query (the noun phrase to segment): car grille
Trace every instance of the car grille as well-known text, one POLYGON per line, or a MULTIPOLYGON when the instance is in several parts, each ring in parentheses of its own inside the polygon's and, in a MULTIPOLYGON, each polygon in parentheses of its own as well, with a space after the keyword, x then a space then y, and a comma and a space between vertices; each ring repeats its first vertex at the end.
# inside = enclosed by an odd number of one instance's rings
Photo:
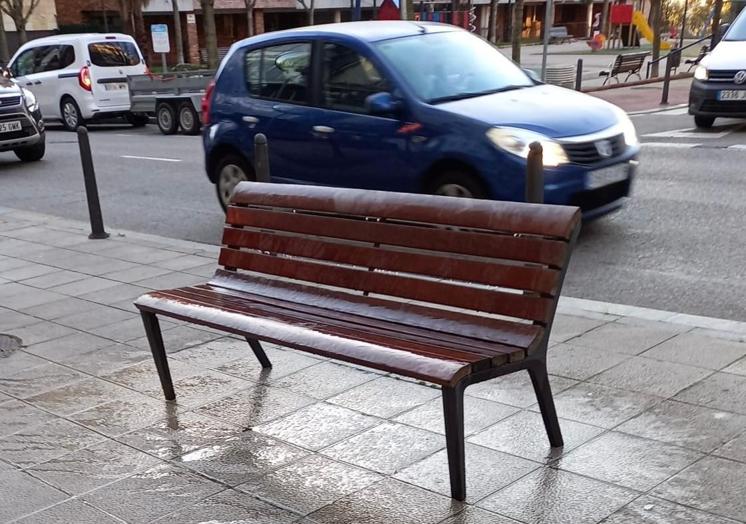
POLYGON ((21 100, 21 96, 11 96, 9 97, 0 97, 0 107, 7 107, 20 105, 21 100))
POLYGON ((594 141, 573 143, 564 143, 562 144, 571 162, 576 164, 587 165, 593 164, 607 159, 621 155, 625 150, 626 146, 623 133, 615 136, 594 141), (606 140, 610 142, 611 148, 611 156, 601 156, 595 144, 602 140, 606 140))
POLYGON ((708 72, 708 80, 715 82, 732 82, 735 75, 739 70, 713 70, 708 72))
POLYGON ((728 113, 741 114, 746 113, 746 101, 726 101, 706 100, 701 103, 700 111, 707 112, 728 113))

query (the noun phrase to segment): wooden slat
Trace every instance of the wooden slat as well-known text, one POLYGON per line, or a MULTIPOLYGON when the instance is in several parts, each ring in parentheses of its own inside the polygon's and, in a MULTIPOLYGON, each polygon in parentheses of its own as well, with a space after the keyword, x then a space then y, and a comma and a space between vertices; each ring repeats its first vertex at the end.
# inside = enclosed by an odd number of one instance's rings
POLYGON ((553 294, 558 281, 559 271, 553 269, 470 260, 455 256, 447 256, 423 252, 404 252, 380 247, 376 248, 352 244, 326 241, 321 239, 274 234, 250 230, 226 227, 222 241, 227 245, 339 263, 399 272, 404 272, 441 278, 468 281, 488 285, 553 294))
POLYGON ((341 217, 311 215, 277 210, 273 211, 253 208, 229 207, 226 219, 228 224, 340 239, 426 250, 520 261, 548 265, 559 269, 567 257, 568 245, 565 241, 550 240, 533 237, 520 237, 408 225, 393 224, 341 217))
POLYGON ((579 209, 575 207, 516 203, 511 202, 470 199, 460 199, 428 195, 395 193, 324 187, 271 184, 251 182, 242 182, 237 187, 232 198, 234 204, 282 207, 296 209, 416 221, 437 224, 490 229, 494 231, 550 236, 569 240, 580 219, 579 209))
POLYGON ((431 303, 537 321, 546 322, 553 301, 547 298, 474 288, 371 271, 359 270, 295 259, 223 249, 220 255, 219 263, 227 267, 239 267, 260 273, 325 285, 431 303))

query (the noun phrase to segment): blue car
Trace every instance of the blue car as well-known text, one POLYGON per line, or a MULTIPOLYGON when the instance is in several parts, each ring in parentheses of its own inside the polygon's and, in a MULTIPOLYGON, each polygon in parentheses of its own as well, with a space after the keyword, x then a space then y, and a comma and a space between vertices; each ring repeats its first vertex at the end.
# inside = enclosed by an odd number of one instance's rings
POLYGON ((207 176, 216 186, 219 199, 224 208, 237 182, 253 178, 253 138, 258 132, 267 135, 272 182, 312 184, 519 201, 524 199, 528 145, 536 140, 544 146, 545 202, 580 206, 586 219, 599 216, 620 207, 630 192, 639 145, 633 124, 622 110, 602 100, 559 87, 541 84, 484 40, 454 26, 430 23, 373 21, 314 26, 263 34, 232 45, 203 101, 204 142, 207 176))

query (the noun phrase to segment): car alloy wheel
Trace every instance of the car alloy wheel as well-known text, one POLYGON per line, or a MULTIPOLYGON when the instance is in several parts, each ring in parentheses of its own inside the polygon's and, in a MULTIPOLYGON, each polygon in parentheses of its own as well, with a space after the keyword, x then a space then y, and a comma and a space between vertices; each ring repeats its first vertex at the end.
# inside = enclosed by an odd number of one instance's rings
POLYGON ((470 189, 460 184, 456 183, 448 183, 438 187, 435 192, 435 194, 445 196, 468 198, 473 198, 473 195, 470 189))
POLYGON ((233 163, 225 163, 219 172, 218 181, 219 194, 223 205, 226 208, 228 204, 233 191, 238 183, 248 180, 247 174, 244 171, 240 166, 233 163))
POLYGON ((68 100, 63 103, 63 117, 67 128, 71 130, 76 130, 79 126, 80 116, 77 107, 73 101, 68 100))

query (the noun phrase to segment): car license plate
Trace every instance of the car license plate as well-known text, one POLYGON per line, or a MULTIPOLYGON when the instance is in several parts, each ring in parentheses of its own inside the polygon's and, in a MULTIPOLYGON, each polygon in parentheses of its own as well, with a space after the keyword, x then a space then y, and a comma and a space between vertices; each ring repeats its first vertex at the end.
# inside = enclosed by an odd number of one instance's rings
POLYGON ((22 131, 22 126, 20 121, 11 121, 9 122, 4 122, 0 123, 0 133, 5 133, 18 131, 22 131))
POLYGON ((629 169, 628 164, 624 163, 597 170, 591 171, 588 174, 588 180, 587 187, 590 189, 594 189, 625 180, 629 177, 629 169))
POLYGON ((127 84, 125 83, 107 83, 105 84, 104 84, 106 92, 107 91, 116 91, 123 90, 127 89, 127 84))
POLYGON ((734 101, 742 100, 746 100, 746 90, 722 90, 718 92, 718 100, 723 101, 736 100, 734 101))

